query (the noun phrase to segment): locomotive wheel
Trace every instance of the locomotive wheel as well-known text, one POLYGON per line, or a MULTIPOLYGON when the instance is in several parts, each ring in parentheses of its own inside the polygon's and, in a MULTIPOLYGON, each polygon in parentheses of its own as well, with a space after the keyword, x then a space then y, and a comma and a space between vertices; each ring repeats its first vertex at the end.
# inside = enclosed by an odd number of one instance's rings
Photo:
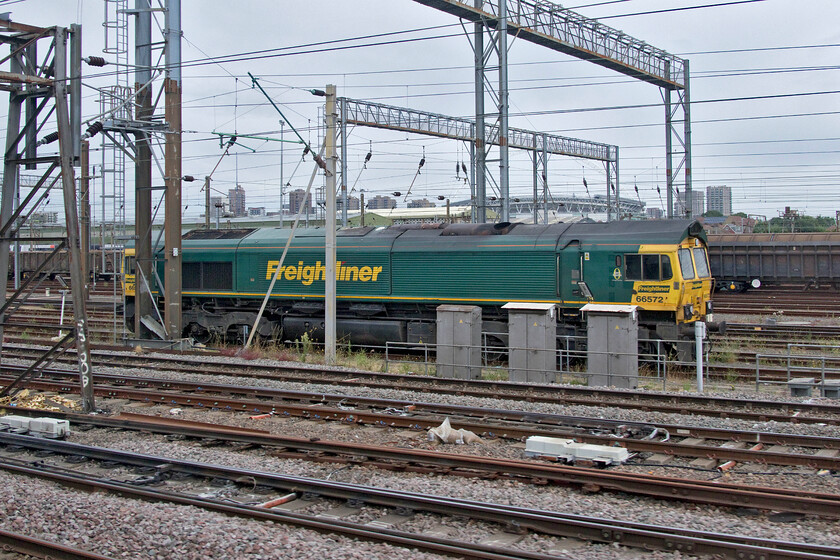
POLYGON ((196 323, 190 323, 187 330, 188 332, 188 336, 192 338, 196 342, 200 344, 207 344, 212 340, 213 336, 211 331, 196 323))
POLYGON ((508 358, 508 348, 506 342, 499 337, 492 335, 487 335, 485 339, 484 356, 486 364, 506 361, 508 358))

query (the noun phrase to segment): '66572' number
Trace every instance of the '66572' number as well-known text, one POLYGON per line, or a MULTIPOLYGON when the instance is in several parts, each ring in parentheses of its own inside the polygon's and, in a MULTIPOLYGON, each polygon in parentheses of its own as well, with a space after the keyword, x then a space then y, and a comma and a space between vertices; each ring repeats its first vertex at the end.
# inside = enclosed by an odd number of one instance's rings
POLYGON ((645 295, 638 295, 634 297, 636 303, 665 303, 663 296, 645 295))

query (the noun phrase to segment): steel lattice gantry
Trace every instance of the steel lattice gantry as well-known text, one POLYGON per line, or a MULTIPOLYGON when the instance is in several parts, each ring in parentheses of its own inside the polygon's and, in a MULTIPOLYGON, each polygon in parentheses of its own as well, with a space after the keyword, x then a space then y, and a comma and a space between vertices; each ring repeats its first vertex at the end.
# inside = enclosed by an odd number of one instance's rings
MULTIPOLYGON (((665 105, 666 123, 666 161, 668 190, 668 217, 673 215, 673 193, 677 186, 679 170, 684 169, 684 190, 687 200, 691 200, 691 145, 689 79, 689 62, 617 30, 545 0, 414 0, 419 3, 451 14, 475 24, 474 45, 476 60, 476 120, 479 127, 484 116, 482 83, 487 82, 484 76, 485 64, 490 52, 484 50, 481 29, 486 29, 494 42, 490 50, 498 51, 500 67, 500 83, 497 97, 498 113, 506 120, 507 103, 506 66, 506 38, 501 35, 510 35, 588 61, 660 87, 665 105), (677 101, 672 101, 672 91, 678 91, 677 101), (675 167, 672 160, 675 155, 679 158, 675 167)), ((616 183, 616 197, 620 193, 616 183)))
POLYGON ((53 186, 60 182, 63 194, 66 223, 66 237, 50 239, 39 237, 37 243, 50 242, 57 246, 50 256, 55 257, 62 249, 68 252, 70 267, 70 285, 74 314, 74 324, 65 336, 58 325, 38 325, 29 318, 14 320, 25 314, 21 307, 39 285, 42 271, 48 273, 52 265, 49 259, 8 298, 5 289, 0 290, 0 355, 2 351, 3 328, 13 326, 54 328, 58 332, 57 343, 29 366, 17 379, 6 385, 0 396, 19 390, 23 380, 49 363, 50 357, 75 341, 81 384, 82 406, 87 413, 94 409, 94 402, 86 310, 86 280, 82 267, 74 167, 80 157, 81 45, 81 27, 73 26, 70 30, 60 27, 40 28, 0 19, 0 43, 10 45, 10 54, 0 61, 9 70, 0 72, 0 88, 9 92, 9 99, 0 220, 0 274, 5 281, 9 276, 10 247, 12 243, 27 243, 32 241, 20 235, 30 216, 46 198, 53 186), (41 177, 16 206, 16 199, 20 197, 18 179, 21 166, 30 169, 46 168, 41 177), (43 147, 58 140, 58 153, 43 147), (71 92, 72 108, 68 108, 68 88, 71 92), (68 57, 71 71, 68 77, 68 57))
MULTIPOLYGON (((478 137, 476 123, 468 119, 449 116, 388 105, 345 98, 338 98, 341 138, 346 139, 346 126, 350 124, 441 137, 469 142, 472 147, 480 143, 499 146, 502 136, 498 125, 486 129, 482 143, 478 137)), ((601 161, 605 163, 608 178, 607 191, 611 190, 609 183, 611 176, 618 184, 618 146, 509 127, 507 146, 532 152, 534 164, 534 201, 538 198, 537 193, 539 180, 543 182, 543 193, 547 192, 545 185, 547 174, 547 159, 549 154, 554 154, 601 161)), ((342 141, 341 146, 342 183, 341 188, 343 208, 347 209, 347 141, 342 141)), ((471 151, 471 190, 475 207, 480 208, 475 190, 475 179, 479 165, 471 151)))

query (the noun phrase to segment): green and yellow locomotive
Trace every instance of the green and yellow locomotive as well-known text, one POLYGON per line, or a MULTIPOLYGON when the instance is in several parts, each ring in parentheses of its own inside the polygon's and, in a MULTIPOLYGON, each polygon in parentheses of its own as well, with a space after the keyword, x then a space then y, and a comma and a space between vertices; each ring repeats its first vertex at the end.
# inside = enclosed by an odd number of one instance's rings
MULTIPOLYGON (((713 280, 709 272, 705 235, 700 223, 684 220, 536 225, 522 224, 424 224, 342 229, 337 233, 337 336, 355 345, 435 341, 436 307, 442 304, 476 305, 482 307, 483 329, 490 344, 507 345, 507 314, 501 307, 508 302, 555 303, 558 307, 558 343, 585 332, 580 308, 589 302, 638 305, 640 339, 684 339, 693 335, 692 323, 710 315, 713 280)), ((263 228, 230 230, 194 230, 183 236, 183 333, 199 340, 240 335, 252 326, 290 234, 290 229, 263 228)), ((324 304, 325 238, 323 229, 297 230, 258 328, 260 336, 297 340, 306 333, 315 340, 323 339, 324 304)), ((127 316, 131 316, 133 291, 127 291, 127 316)), ((133 278, 126 277, 126 286, 134 286, 133 278)))

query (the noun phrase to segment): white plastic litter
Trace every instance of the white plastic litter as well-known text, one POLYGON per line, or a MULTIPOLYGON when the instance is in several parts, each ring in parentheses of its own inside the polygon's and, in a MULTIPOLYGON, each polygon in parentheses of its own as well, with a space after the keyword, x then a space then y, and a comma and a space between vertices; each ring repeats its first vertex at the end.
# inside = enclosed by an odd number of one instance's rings
POLYGON ((428 429, 428 435, 429 441, 439 441, 443 443, 456 444, 467 444, 481 441, 480 437, 471 431, 463 429, 456 430, 451 427, 449 418, 446 418, 440 426, 428 429))

